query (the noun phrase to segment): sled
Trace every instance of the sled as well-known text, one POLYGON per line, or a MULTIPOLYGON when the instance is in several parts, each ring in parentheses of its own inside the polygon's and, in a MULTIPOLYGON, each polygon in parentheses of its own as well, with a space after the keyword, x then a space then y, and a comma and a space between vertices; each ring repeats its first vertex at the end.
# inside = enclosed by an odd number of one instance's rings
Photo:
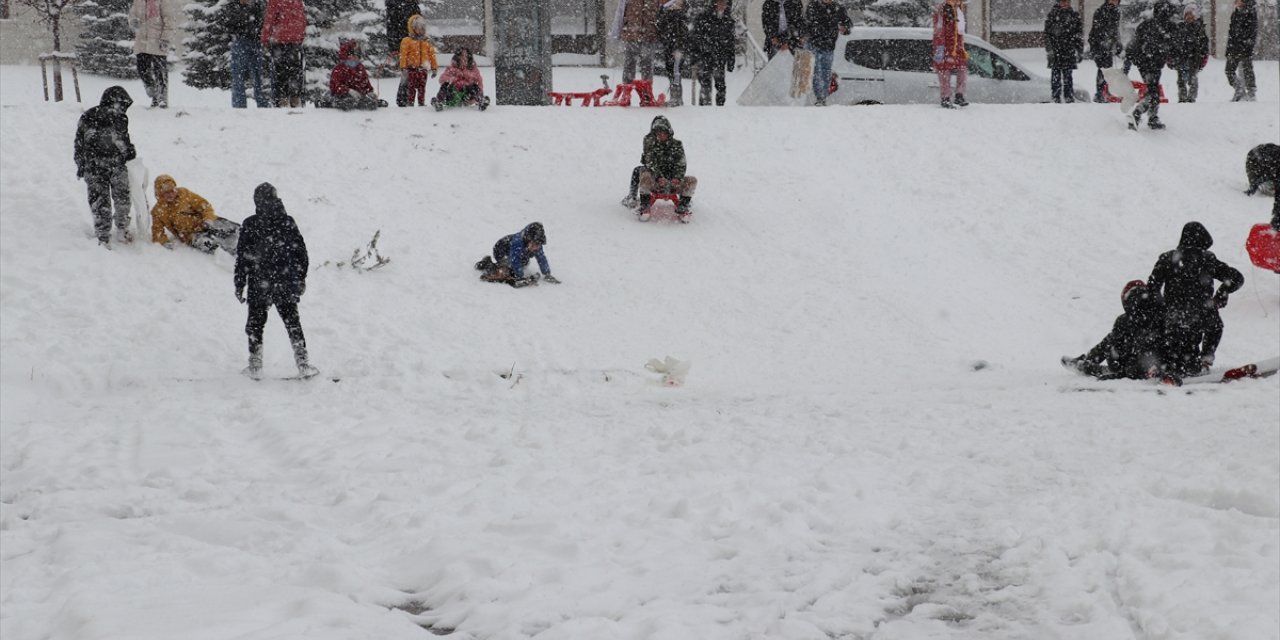
POLYGON ((442 101, 435 97, 432 98, 430 102, 436 111, 442 111, 446 108, 477 107, 479 111, 485 111, 490 104, 490 98, 483 95, 479 101, 468 98, 466 92, 455 90, 446 100, 442 101))
POLYGON ((1280 231, 1276 230, 1266 223, 1261 223, 1253 226, 1246 241, 1246 249, 1252 263, 1259 268, 1266 269, 1280 274, 1280 231))
MULTIPOLYGON (((602 103, 598 106, 612 106, 627 107, 631 106, 631 95, 633 91, 637 94, 640 107, 664 107, 668 97, 664 94, 654 95, 652 80, 637 79, 629 83, 620 83, 615 86, 613 98, 602 103)), ((601 76, 606 88, 608 87, 607 80, 608 76, 601 76)))
POLYGON ((638 213, 637 219, 642 222, 659 221, 676 221, 687 224, 691 218, 691 213, 680 214, 675 211, 679 201, 678 193, 652 193, 649 207, 638 213))
MULTIPOLYGON (((1144 82, 1130 80, 1125 72, 1121 69, 1113 67, 1101 70, 1105 81, 1103 95, 1106 101, 1112 103, 1120 103, 1122 112, 1127 115, 1131 112, 1134 106, 1146 96, 1147 86, 1144 82)), ((1168 103, 1162 85, 1157 86, 1160 103, 1168 103)))

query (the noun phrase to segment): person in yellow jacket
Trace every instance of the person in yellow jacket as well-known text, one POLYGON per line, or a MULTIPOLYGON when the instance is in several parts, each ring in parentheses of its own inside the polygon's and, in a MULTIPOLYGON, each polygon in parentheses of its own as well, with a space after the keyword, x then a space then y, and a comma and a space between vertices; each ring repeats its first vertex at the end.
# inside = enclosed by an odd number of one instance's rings
POLYGON ((398 106, 411 106, 416 99, 418 107, 426 104, 426 88, 428 77, 427 67, 430 66, 430 77, 436 77, 438 70, 436 51, 427 36, 427 21, 420 15, 412 15, 407 22, 408 35, 400 41, 399 60, 401 71, 407 85, 404 104, 398 106))
POLYGON ((175 180, 168 175, 159 175, 153 183, 157 200, 151 211, 152 221, 152 241, 172 250, 173 244, 170 234, 178 241, 206 253, 211 253, 219 247, 235 256, 240 224, 217 216, 211 204, 199 195, 177 185, 175 180))

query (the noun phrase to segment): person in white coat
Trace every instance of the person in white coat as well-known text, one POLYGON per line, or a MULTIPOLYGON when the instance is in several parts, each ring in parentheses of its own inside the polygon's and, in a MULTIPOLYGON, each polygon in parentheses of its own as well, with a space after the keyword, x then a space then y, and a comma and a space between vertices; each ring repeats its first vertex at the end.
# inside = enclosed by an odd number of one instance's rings
POLYGON ((137 60, 137 70, 147 94, 152 100, 152 107, 168 108, 168 74, 167 57, 173 32, 176 22, 172 13, 163 0, 133 0, 129 14, 129 23, 135 34, 134 49, 137 60))

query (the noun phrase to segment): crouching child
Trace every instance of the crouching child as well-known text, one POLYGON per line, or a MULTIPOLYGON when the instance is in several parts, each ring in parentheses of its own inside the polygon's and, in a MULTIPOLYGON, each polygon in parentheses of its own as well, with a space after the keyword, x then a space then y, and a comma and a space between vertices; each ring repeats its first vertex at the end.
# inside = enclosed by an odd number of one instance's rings
POLYGON ((361 58, 362 52, 358 41, 346 41, 340 47, 337 63, 331 72, 329 94, 316 104, 321 107, 328 106, 346 111, 351 109, 372 110, 388 105, 377 97, 361 58))
POLYGON ((519 232, 501 238, 494 244, 492 256, 486 256, 476 263, 475 268, 482 272, 481 279, 490 282, 504 283, 516 288, 537 284, 539 280, 536 275, 526 276, 525 269, 532 258, 537 260, 541 274, 541 281, 556 284, 561 282, 552 275, 543 247, 546 243, 545 231, 541 222, 532 222, 519 232))
POLYGON ((1143 379, 1161 377, 1164 372, 1161 356, 1165 318, 1164 306, 1158 291, 1141 280, 1134 280, 1126 284, 1122 292, 1123 314, 1116 318, 1110 333, 1090 351, 1075 358, 1064 358, 1063 363, 1085 374, 1105 380, 1118 378, 1143 379))
POLYGON ((175 241, 206 253, 213 253, 218 247, 234 256, 236 253, 240 224, 217 216, 212 206, 206 199, 184 188, 178 187, 175 180, 167 175, 159 175, 154 182, 156 203, 151 210, 152 223, 151 230, 152 241, 169 249, 173 249, 175 241))

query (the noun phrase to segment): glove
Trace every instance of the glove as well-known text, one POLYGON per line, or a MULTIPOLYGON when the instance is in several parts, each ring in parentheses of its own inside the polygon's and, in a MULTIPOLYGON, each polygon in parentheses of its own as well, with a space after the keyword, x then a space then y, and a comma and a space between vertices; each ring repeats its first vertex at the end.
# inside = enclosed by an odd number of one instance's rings
POLYGON ((669 183, 668 179, 660 177, 657 181, 657 186, 661 192, 666 192, 669 187, 669 183))
POLYGON ((299 286, 298 291, 298 296, 300 297, 304 295, 306 290, 306 286, 305 282, 301 282, 299 286))
POLYGON ((401 69, 400 74, 401 78, 407 80, 407 79, 409 75, 409 71, 406 67, 406 69, 401 69))
POLYGON ((1228 305, 1228 293, 1220 291, 1213 297, 1212 302, 1214 308, 1219 309, 1223 308, 1228 305))
POLYGON ((159 47, 162 52, 168 52, 170 49, 170 42, 167 40, 159 40, 159 47))
MULTIPOLYGON (((168 250, 172 251, 174 248, 172 241, 168 241, 161 244, 162 247, 168 250)), ((241 292, 237 291, 238 298, 241 292)))
POLYGON ((542 279, 544 281, 553 284, 559 284, 562 282, 550 274, 546 274, 542 279))
POLYGON ((436 78, 438 74, 438 69, 436 68, 432 68, 430 75, 431 78, 436 78))
POLYGON ((236 299, 242 304, 246 302, 245 296, 242 288, 237 288, 235 292, 236 299))
POLYGON ((77 167, 77 171, 76 175, 77 179, 83 179, 84 175, 84 169, 81 167, 77 167))

